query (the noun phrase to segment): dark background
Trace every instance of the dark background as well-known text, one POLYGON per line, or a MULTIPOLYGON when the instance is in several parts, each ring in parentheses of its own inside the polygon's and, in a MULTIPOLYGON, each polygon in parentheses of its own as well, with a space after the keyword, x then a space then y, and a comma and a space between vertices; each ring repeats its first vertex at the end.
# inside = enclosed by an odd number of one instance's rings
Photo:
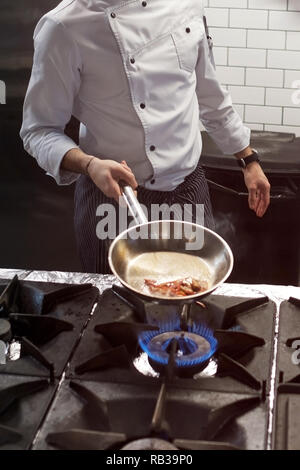
POLYGON ((72 271, 80 271, 80 265, 77 254, 73 230, 73 197, 74 185, 59 187, 51 177, 47 176, 43 170, 39 168, 35 160, 25 152, 19 135, 22 119, 22 106, 31 71, 33 50, 33 34, 34 28, 41 16, 58 4, 60 0, 1 0, 0 7, 0 79, 6 83, 6 104, 0 105, 0 153, 1 157, 0 184, 0 209, 1 219, 0 242, 0 267, 72 271))

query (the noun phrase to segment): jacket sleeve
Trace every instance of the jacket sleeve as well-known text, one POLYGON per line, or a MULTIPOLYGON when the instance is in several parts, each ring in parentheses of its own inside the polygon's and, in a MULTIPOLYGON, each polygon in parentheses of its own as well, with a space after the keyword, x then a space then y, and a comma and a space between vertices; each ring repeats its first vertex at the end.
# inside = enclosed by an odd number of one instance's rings
POLYGON ((73 108, 74 98, 78 92, 80 85, 80 75, 81 63, 79 53, 76 45, 63 26, 48 17, 43 17, 38 24, 34 33, 34 58, 32 72, 24 104, 23 115, 23 122, 20 134, 26 151, 35 158, 40 166, 61 185, 73 183, 80 175, 68 171, 60 170, 60 164, 65 154, 72 148, 78 148, 74 141, 64 134, 64 129, 71 117, 73 108))
POLYGON ((199 117, 208 133, 224 154, 234 154, 239 152, 248 146, 250 142, 250 129, 244 126, 240 117, 233 107, 231 98, 229 92, 220 85, 217 78, 213 61, 211 58, 211 51, 205 34, 200 44, 196 69, 197 83, 196 90, 199 106, 199 117))

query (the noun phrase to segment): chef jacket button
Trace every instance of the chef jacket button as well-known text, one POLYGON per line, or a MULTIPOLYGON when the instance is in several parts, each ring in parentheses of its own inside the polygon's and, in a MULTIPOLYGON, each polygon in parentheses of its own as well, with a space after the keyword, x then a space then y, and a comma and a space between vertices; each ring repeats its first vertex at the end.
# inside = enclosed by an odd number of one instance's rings
POLYGON ((150 146, 150 151, 155 151, 156 147, 153 145, 150 146))
POLYGON ((133 58, 130 59, 131 64, 134 64, 135 63, 135 59, 133 58))
POLYGON ((186 29, 186 33, 190 33, 191 31, 191 30, 188 26, 186 29))
POLYGON ((150 182, 151 185, 155 184, 155 179, 152 179, 150 182))
POLYGON ((147 2, 145 1, 143 1, 142 4, 143 7, 146 7, 147 6, 147 2))
POLYGON ((113 18, 116 18, 116 15, 113 11, 110 16, 113 18))
POLYGON ((143 103, 141 103, 140 106, 141 109, 145 109, 146 105, 143 103))

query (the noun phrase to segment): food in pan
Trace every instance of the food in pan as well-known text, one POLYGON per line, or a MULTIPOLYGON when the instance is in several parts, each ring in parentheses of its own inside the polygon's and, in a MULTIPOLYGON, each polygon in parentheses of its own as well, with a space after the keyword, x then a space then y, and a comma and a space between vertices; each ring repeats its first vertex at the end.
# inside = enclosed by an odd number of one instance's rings
POLYGON ((208 283, 205 281, 196 279, 194 278, 188 277, 182 279, 161 283, 157 283, 156 281, 149 279, 144 280, 146 286, 147 286, 151 293, 161 295, 172 297, 182 296, 183 297, 202 293, 208 289, 208 283))

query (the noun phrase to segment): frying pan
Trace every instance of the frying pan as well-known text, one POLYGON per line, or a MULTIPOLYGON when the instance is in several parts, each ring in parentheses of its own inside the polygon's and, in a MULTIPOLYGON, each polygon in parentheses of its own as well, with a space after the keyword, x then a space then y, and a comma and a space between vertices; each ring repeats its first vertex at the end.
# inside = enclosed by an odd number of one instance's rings
POLYGON ((180 305, 187 304, 203 298, 211 293, 229 277, 233 267, 233 255, 229 246, 219 235, 203 226, 193 223, 175 220, 148 221, 131 187, 120 181, 123 196, 136 225, 129 228, 117 236, 110 246, 108 257, 109 264, 113 273, 125 288, 148 301, 180 305), (208 282, 208 287, 205 291, 182 297, 169 297, 148 291, 144 281, 150 279, 160 283, 180 279, 190 277, 208 282))

